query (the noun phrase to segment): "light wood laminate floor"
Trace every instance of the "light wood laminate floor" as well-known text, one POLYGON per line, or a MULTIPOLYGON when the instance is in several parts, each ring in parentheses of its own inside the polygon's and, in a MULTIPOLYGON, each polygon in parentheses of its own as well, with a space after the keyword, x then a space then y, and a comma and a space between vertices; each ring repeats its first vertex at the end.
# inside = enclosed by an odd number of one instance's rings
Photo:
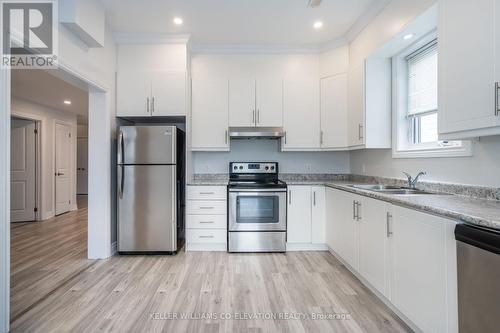
MULTIPOLYGON (((405 332, 410 331, 388 308, 364 287, 343 265, 327 252, 291 252, 284 254, 244 254, 180 252, 177 256, 116 256, 110 259, 92 262, 81 257, 86 252, 77 241, 71 249, 69 238, 83 240, 86 228, 80 220, 87 219, 83 210, 73 215, 74 228, 66 227, 72 231, 65 242, 54 229, 40 230, 38 236, 48 239, 44 242, 32 237, 24 242, 24 249, 30 248, 30 241, 39 253, 53 253, 34 266, 43 272, 42 261, 58 266, 65 262, 80 267, 89 266, 66 279, 60 279, 61 284, 25 310, 18 310, 24 306, 14 304, 18 315, 12 323, 12 332, 259 332, 405 332), (314 320, 303 318, 314 313, 333 314, 348 314, 347 319, 314 320), (48 241, 52 237, 43 232, 56 233, 54 242, 48 241), (199 319, 181 319, 185 314, 199 319), (278 318, 280 316, 296 316, 287 320, 278 318), (220 319, 221 314, 232 319, 220 319), (55 246, 55 241, 65 245, 55 246), (73 261, 81 261, 78 266, 73 261)), ((39 299, 38 288, 30 288, 24 292, 22 287, 33 283, 30 274, 22 274, 22 258, 12 258, 17 267, 13 274, 13 303, 32 303, 26 299, 39 299)), ((17 249, 12 254, 27 257, 17 249)))

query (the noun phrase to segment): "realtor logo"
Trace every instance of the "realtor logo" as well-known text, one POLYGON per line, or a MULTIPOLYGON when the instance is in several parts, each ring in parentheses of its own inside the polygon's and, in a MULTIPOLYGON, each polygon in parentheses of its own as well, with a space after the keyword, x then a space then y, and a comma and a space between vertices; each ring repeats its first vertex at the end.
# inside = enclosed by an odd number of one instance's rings
POLYGON ((1 5, 2 29, 2 61, 1 66, 15 69, 38 68, 52 68, 57 67, 57 57, 56 53, 57 47, 57 0, 37 0, 31 1, 9 0, 0 0, 1 5))

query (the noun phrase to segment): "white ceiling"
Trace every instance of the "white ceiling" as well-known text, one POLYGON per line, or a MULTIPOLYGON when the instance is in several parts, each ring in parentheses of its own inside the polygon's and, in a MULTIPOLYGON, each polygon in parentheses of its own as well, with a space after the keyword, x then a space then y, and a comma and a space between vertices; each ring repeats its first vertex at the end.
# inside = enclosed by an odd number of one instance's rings
POLYGON ((23 99, 54 109, 67 111, 78 115, 78 124, 86 124, 88 117, 88 92, 74 86, 48 73, 48 71, 40 70, 12 70, 12 96, 23 99), (62 102, 67 99, 71 101, 71 105, 67 105, 62 102))
POLYGON ((319 7, 311 8, 307 6, 309 0, 141 0, 102 0, 107 10, 107 21, 114 32, 129 33, 150 33, 191 34, 192 41, 197 44, 231 44, 260 45, 264 44, 281 45, 318 45, 344 37, 350 29, 366 17, 366 13, 388 1, 384 0, 323 0, 319 7), (321 30, 313 29, 312 24, 318 20, 325 22, 321 30), (172 21, 177 16, 184 20, 183 26, 175 26, 172 21))

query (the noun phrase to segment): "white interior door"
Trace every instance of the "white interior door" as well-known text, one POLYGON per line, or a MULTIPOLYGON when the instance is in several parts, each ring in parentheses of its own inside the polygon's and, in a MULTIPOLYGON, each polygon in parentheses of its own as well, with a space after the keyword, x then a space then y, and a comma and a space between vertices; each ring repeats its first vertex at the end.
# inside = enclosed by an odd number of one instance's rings
POLYGON ((58 215, 66 212, 70 210, 71 200, 71 129, 69 125, 56 123, 55 128, 55 203, 55 214, 58 215))
POLYGON ((35 122, 27 120, 16 119, 12 119, 11 126, 11 222, 19 222, 34 221, 36 217, 35 209, 36 205, 36 133, 35 135, 36 126, 35 122))
POLYGON ((88 193, 88 138, 78 138, 77 141, 77 194, 82 195, 87 195, 88 193))

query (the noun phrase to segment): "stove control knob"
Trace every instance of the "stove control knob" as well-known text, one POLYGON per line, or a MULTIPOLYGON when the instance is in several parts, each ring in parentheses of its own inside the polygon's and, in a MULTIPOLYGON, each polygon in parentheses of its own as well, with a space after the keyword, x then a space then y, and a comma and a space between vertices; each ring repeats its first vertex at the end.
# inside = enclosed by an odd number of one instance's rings
POLYGON ((239 168, 236 166, 234 166, 233 169, 236 170, 239 168))
POLYGON ((266 171, 269 170, 269 166, 265 166, 265 169, 266 171))
POLYGON ((274 170, 276 168, 273 166, 271 166, 271 170, 274 170))
POLYGON ((239 169, 242 170, 243 170, 243 166, 239 166, 239 169))

